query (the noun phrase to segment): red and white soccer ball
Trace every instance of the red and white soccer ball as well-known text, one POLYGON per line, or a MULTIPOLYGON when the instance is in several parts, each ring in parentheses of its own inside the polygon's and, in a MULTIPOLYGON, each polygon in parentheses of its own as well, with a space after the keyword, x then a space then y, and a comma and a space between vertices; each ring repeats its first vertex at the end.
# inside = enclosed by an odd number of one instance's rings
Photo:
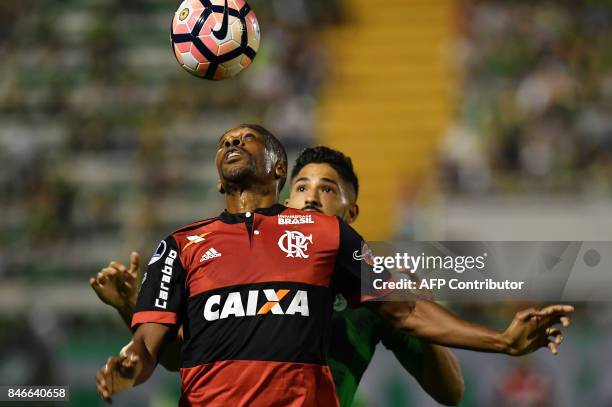
POLYGON ((172 22, 171 39, 174 52, 178 63, 191 74, 211 80, 221 80, 233 77, 248 67, 255 57, 259 47, 260 39, 260 29, 255 13, 244 0, 184 0, 179 7, 175 14, 172 22))

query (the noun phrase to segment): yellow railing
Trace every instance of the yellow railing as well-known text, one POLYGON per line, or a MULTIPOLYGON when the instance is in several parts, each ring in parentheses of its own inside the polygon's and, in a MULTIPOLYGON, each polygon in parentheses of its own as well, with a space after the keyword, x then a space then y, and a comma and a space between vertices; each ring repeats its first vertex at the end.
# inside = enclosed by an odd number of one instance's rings
POLYGON ((324 36, 332 71, 323 92, 317 116, 318 142, 341 150, 353 159, 361 184, 359 202, 362 213, 355 227, 369 240, 391 239, 396 230, 398 215, 398 198, 403 188, 416 189, 429 172, 435 170, 438 147, 453 112, 456 79, 452 68, 452 41, 455 28, 455 2, 442 0, 424 1, 401 0, 383 1, 347 0, 346 5, 349 14, 345 24, 329 29, 324 36))

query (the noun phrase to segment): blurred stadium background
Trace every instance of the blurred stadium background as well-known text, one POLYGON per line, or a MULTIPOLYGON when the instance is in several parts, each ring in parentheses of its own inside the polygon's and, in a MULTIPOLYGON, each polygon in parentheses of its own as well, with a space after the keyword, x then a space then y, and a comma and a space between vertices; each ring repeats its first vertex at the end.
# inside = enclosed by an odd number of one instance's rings
MULTIPOLYGON (((178 226, 220 212, 224 201, 215 191, 216 173, 211 159, 221 131, 243 122, 259 122, 278 134, 294 158, 299 149, 319 142, 338 148, 353 157, 363 186, 358 230, 368 239, 412 238, 430 240, 612 240, 612 4, 608 1, 394 0, 382 3, 363 0, 251 0, 262 27, 262 46, 253 66, 237 79, 221 83, 203 82, 184 73, 175 62, 168 42, 170 19, 179 1, 155 0, 31 0, 0 2, 0 369, 0 384, 70 384, 72 406, 104 405, 95 397, 94 372, 130 337, 117 315, 98 300, 86 281, 111 259, 126 260, 130 250, 137 249, 147 258, 160 238, 178 226)), ((612 306, 601 304, 582 304, 558 359, 543 351, 520 359, 458 351, 466 381, 465 406, 612 406, 612 306)), ((380 349, 360 388, 359 406, 436 406, 384 349, 380 349)), ((121 406, 174 406, 179 394, 179 377, 159 370, 151 382, 114 402, 121 406)), ((466 318, 502 328, 519 304, 460 307, 448 305, 466 318)))

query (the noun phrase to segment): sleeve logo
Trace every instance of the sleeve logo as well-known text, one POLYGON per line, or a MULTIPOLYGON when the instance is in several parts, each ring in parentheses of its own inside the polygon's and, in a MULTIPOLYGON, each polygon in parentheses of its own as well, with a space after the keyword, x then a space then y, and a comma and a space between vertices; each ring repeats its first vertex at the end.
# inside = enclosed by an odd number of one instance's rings
POLYGON ((360 255, 359 250, 354 251, 353 254, 353 259, 356 261, 363 261, 367 264, 370 265, 374 265, 374 256, 371 250, 365 242, 362 242, 362 246, 361 253, 360 255))
POLYGON ((174 262, 177 257, 177 252, 171 248, 164 262, 164 266, 161 270, 161 278, 159 292, 155 302, 155 306, 159 308, 166 309, 170 291, 173 272, 173 268, 174 262))
POLYGON ((162 240, 158 246, 155 252, 149 261, 148 265, 151 265, 158 261, 164 254, 166 250, 166 242, 162 240))

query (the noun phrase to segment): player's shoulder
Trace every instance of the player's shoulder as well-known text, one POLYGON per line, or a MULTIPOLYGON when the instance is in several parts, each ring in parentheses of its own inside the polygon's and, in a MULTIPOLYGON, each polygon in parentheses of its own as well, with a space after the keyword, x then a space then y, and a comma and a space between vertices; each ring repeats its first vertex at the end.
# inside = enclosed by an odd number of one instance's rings
POLYGON ((212 229, 215 228, 215 224, 220 220, 217 216, 208 218, 196 221, 178 228, 171 234, 174 238, 186 236, 197 236, 204 233, 208 232, 212 229))
POLYGON ((218 216, 205 219, 199 220, 183 226, 175 230, 169 237, 173 241, 172 244, 175 244, 180 254, 188 247, 206 240, 207 236, 218 230, 218 226, 220 223, 218 216))

